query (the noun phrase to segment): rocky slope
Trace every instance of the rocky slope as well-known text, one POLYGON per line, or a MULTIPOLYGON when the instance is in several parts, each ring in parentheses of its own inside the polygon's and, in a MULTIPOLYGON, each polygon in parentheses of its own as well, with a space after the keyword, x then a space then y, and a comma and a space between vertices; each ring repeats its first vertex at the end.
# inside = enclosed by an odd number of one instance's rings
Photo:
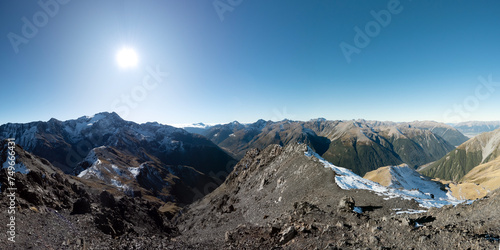
POLYGON ((484 133, 473 138, 461 145, 441 159, 430 165, 420 172, 431 177, 435 177, 446 180, 459 181, 474 168, 480 165, 494 161, 500 156, 500 129, 495 130, 495 131, 484 133))
POLYGON ((138 242, 143 234, 153 238, 155 234, 168 239, 175 235, 177 231, 165 212, 167 203, 136 197, 127 196, 119 193, 111 186, 102 185, 67 175, 44 159, 28 153, 18 146, 15 147, 15 171, 11 174, 8 168, 9 163, 5 164, 10 151, 5 140, 0 145, 0 160, 4 168, 0 170, 1 196, 0 208, 4 211, 14 211, 8 216, 1 216, 0 221, 3 225, 12 224, 10 216, 14 216, 14 237, 10 240, 0 240, 0 249, 122 249, 148 245, 146 241, 138 242), (11 187, 18 188, 12 192, 11 187))
POLYGON ((499 221, 494 219, 498 212, 495 207, 500 201, 499 195, 495 193, 490 197, 470 205, 462 205, 434 208, 425 213, 411 214, 399 212, 420 209, 414 201, 397 198, 391 198, 368 191, 356 189, 347 190, 340 188, 338 179, 346 173, 340 168, 330 168, 320 159, 309 153, 306 145, 289 145, 285 147, 270 146, 263 150, 250 150, 222 185, 213 192, 189 207, 178 217, 180 234, 175 240, 192 245, 223 249, 318 249, 361 248, 366 247, 383 249, 387 248, 396 249, 421 248, 434 249, 480 248, 489 249, 498 247, 499 221), (485 209, 488 213, 479 212, 478 208, 485 209))
POLYGON ((329 121, 322 118, 305 122, 284 120, 280 122, 275 122, 260 120, 255 123, 246 125, 235 122, 229 124, 206 127, 200 132, 200 128, 196 127, 197 131, 208 138, 216 144, 232 153, 237 157, 242 157, 250 148, 257 148, 262 149, 271 144, 285 145, 298 142, 304 143, 312 148, 323 157, 334 164, 348 168, 361 175, 382 166, 406 163, 412 167, 416 167, 439 159, 454 148, 452 144, 439 135, 445 136, 454 143, 464 140, 463 135, 448 126, 435 123, 419 123, 417 127, 407 124, 367 121, 363 120, 353 121, 329 121))
POLYGON ((150 200, 159 200, 171 203, 171 208, 175 210, 200 198, 211 190, 204 190, 205 186, 215 184, 220 184, 223 180, 215 179, 200 172, 191 167, 178 165, 163 165, 159 159, 153 157, 148 161, 145 162, 136 157, 124 153, 112 147, 103 147, 94 148, 79 166, 83 171, 79 173, 77 177, 83 181, 108 187, 113 187, 117 191, 132 197, 137 196, 146 198, 150 200))

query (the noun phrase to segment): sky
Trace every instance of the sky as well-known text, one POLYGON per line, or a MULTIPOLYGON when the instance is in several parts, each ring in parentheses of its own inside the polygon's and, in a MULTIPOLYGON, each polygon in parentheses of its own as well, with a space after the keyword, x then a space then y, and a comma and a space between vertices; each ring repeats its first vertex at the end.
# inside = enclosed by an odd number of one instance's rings
POLYGON ((360 119, 390 121, 434 120, 447 123, 474 120, 500 120, 500 26, 500 1, 414 1, 408 0, 360 1, 307 1, 219 0, 211 1, 164 0, 152 1, 42 0, 38 1, 6 0, 0 2, 0 81, 1 87, 0 124, 11 122, 20 123, 50 119, 67 120, 106 111, 118 113, 122 118, 140 123, 155 121, 165 124, 252 122, 259 120, 307 120, 321 117, 332 120, 360 119), (123 68, 117 61, 117 52, 126 47, 135 51, 139 60, 134 67, 123 68))

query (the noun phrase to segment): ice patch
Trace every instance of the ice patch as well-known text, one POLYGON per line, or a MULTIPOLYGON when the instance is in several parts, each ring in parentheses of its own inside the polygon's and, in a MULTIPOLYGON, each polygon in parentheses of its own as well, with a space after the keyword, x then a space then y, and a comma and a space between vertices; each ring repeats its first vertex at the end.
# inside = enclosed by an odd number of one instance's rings
POLYGON ((361 207, 354 207, 353 211, 360 214, 364 212, 363 211, 361 207))
POLYGON ((420 210, 410 209, 406 211, 397 211, 396 214, 413 214, 424 213, 428 211, 426 210, 420 210))

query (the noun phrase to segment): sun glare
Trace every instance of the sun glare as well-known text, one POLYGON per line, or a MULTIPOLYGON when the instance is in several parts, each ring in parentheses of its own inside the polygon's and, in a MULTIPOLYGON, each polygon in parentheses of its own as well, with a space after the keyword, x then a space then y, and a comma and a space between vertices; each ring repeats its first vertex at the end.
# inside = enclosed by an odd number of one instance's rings
POLYGON ((132 68, 136 66, 138 61, 138 57, 136 52, 131 48, 122 48, 117 54, 116 58, 118 65, 122 68, 132 68))

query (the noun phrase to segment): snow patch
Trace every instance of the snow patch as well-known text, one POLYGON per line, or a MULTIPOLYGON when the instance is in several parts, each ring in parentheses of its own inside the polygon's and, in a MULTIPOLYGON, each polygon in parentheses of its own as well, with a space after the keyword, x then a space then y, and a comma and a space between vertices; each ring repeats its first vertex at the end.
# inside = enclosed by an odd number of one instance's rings
POLYGON ((142 168, 144 168, 144 164, 142 164, 138 167, 129 167, 128 169, 131 175, 136 179, 139 174, 142 168))
POLYGON ((420 210, 410 209, 406 211, 397 211, 396 214, 413 214, 424 213, 428 211, 426 210, 420 210))
POLYGON ((102 173, 98 168, 97 166, 101 164, 101 162, 98 158, 92 165, 92 166, 86 169, 76 176, 80 178, 85 178, 87 179, 91 177, 91 176, 95 176, 99 179, 102 180, 104 179, 102 173))
POLYGON ((123 174, 122 170, 120 169, 115 165, 111 165, 111 166, 114 171, 118 176, 122 176, 123 174))
POLYGON ((335 180, 338 186, 343 189, 362 189, 372 191, 381 196, 386 196, 386 200, 394 198, 400 198, 408 200, 413 199, 419 203, 421 207, 427 208, 434 207, 441 207, 447 205, 456 205, 465 202, 465 200, 458 200, 451 195, 450 191, 446 192, 438 190, 443 193, 437 193, 439 191, 434 189, 434 187, 427 187, 423 190, 429 191, 430 190, 438 194, 431 195, 431 193, 425 193, 418 189, 420 186, 411 186, 411 184, 407 183, 400 188, 386 187, 367 179, 365 179, 345 168, 338 167, 325 160, 316 153, 310 148, 308 146, 308 151, 304 152, 307 157, 316 157, 326 168, 330 168, 338 174, 335 178, 335 180))

